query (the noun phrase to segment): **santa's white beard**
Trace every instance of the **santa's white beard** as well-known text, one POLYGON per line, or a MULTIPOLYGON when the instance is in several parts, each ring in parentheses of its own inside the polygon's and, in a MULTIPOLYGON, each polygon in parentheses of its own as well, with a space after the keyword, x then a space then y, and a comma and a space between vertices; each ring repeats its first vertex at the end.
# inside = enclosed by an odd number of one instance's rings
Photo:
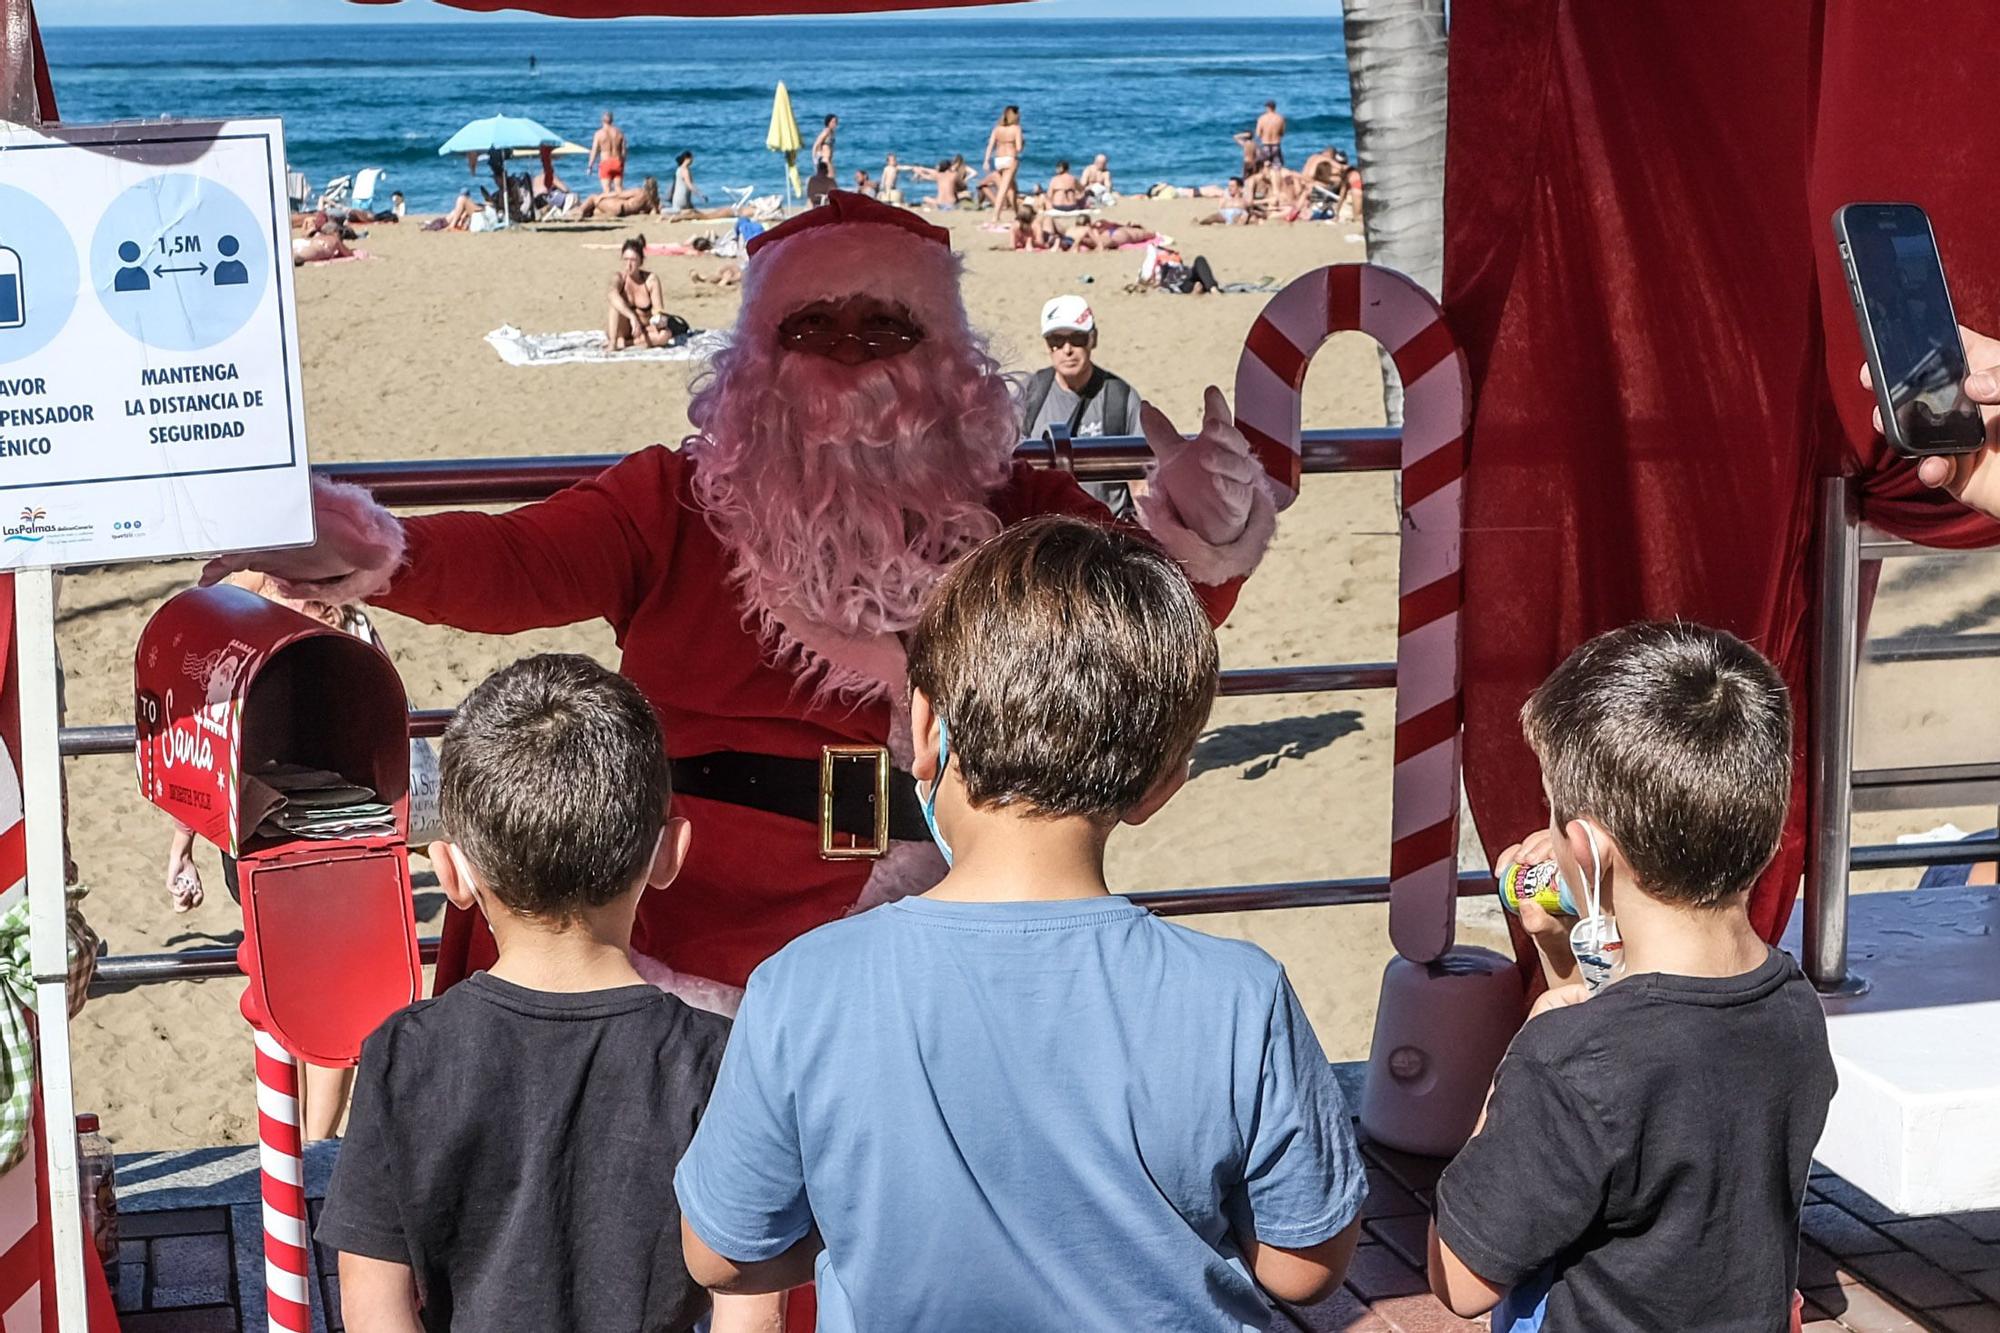
MULTIPOLYGON (((730 554, 749 620, 783 650, 798 650, 815 629, 853 638, 899 633, 915 624, 923 597, 946 566, 1000 527, 986 500, 1008 477, 1017 430, 1008 386, 982 348, 929 341, 900 356, 848 366, 817 355, 749 345, 734 345, 718 355, 690 405, 693 487, 711 526, 730 554)), ((872 693, 871 683, 839 671, 819 682, 847 694, 872 693)))

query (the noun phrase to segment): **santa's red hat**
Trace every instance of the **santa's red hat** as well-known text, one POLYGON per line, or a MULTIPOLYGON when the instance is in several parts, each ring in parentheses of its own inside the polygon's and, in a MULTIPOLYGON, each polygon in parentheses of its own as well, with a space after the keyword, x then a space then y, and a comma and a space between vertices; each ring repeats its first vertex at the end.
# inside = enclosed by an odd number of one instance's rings
POLYGON ((902 306, 925 332, 944 339, 970 335, 960 290, 962 260, 950 249, 950 233, 909 211, 859 194, 835 190, 821 204, 750 240, 746 252, 737 336, 770 337, 784 317, 814 302, 867 295, 902 306))

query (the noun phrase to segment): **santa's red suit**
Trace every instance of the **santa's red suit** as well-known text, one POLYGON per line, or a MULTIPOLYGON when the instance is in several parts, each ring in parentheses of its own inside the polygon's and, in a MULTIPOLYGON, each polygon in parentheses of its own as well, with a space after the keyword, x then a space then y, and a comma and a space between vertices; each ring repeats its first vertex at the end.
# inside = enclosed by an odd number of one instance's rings
MULTIPOLYGON (((679 451, 648 447, 589 481, 507 514, 454 513, 395 520, 351 487, 319 486, 320 545, 258 558, 263 567, 335 597, 359 595, 421 621, 498 634, 603 619, 615 629, 624 672, 656 706, 675 766, 676 808, 693 823, 693 848, 676 883, 642 898, 633 947, 641 973, 697 1003, 730 1012, 752 968, 800 934, 863 906, 927 888, 944 874, 943 859, 907 814, 909 745, 900 639, 929 583, 950 560, 999 527, 1044 512, 1111 517, 1067 475, 1011 462, 1018 431, 1006 383, 966 322, 947 233, 902 210, 842 194, 757 239, 731 344, 689 408, 697 431, 679 451), (876 782, 891 785, 891 833, 882 856, 829 859, 822 843, 871 844, 876 782), (817 803, 822 772, 841 790, 845 830, 824 828, 817 803)), ((1185 564, 1218 624, 1271 537, 1275 511, 1250 453, 1211 391, 1209 421, 1191 444, 1149 409, 1147 430, 1161 461, 1140 512, 1151 535, 1185 564)), ((450 913, 436 975, 439 990, 493 960, 491 938, 475 913, 450 913)))

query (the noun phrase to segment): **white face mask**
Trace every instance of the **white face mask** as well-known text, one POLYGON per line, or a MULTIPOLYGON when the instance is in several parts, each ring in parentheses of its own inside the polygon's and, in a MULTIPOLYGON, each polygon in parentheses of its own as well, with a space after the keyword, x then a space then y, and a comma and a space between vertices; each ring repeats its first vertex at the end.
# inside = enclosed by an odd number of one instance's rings
POLYGON ((1601 900, 1602 862, 1596 830, 1588 821, 1579 821, 1585 830, 1591 852, 1591 879, 1584 897, 1585 914, 1571 929, 1570 942, 1584 986, 1593 994, 1623 973, 1622 943, 1614 917, 1603 910, 1601 900))

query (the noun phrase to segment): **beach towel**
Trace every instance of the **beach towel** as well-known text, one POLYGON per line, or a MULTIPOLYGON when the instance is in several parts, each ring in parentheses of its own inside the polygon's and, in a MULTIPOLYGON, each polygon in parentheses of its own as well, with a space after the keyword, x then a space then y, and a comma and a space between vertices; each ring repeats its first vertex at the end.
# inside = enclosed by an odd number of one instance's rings
POLYGON ((484 336, 504 361, 513 366, 538 366, 593 362, 676 362, 708 359, 726 343, 725 335, 715 330, 699 330, 664 348, 634 348, 613 352, 601 330, 540 334, 527 333, 506 324, 484 336))
MULTIPOLYGON (((663 256, 690 256, 700 252, 688 245, 675 242, 647 244, 644 252, 648 257, 663 256)), ((583 242, 581 248, 595 250, 622 250, 622 244, 605 242, 583 242)))

